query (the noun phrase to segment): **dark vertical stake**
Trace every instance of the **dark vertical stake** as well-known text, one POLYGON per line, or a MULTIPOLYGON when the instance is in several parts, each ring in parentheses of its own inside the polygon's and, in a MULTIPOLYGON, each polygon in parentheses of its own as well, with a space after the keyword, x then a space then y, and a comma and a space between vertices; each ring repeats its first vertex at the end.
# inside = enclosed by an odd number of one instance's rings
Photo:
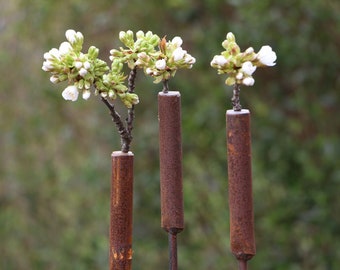
POLYGON ((247 110, 236 111, 232 110, 228 110, 226 114, 227 133, 228 167, 228 187, 229 199, 230 221, 230 240, 231 250, 239 262, 239 269, 243 270, 247 269, 247 260, 250 260, 256 253, 254 230, 254 217, 253 210, 252 187, 251 156, 250 112, 247 110))
POLYGON ((183 194, 182 183, 182 155, 181 132, 181 106, 180 93, 176 91, 170 91, 166 92, 160 92, 158 95, 159 131, 160 171, 161 206, 161 227, 169 233, 169 252, 170 256, 169 263, 169 268, 172 270, 177 270, 177 243, 176 239, 177 233, 181 232, 184 228, 183 194))
POLYGON ((132 261, 132 225, 133 203, 133 160, 134 156, 132 152, 125 153, 118 151, 112 152, 112 169, 111 192, 110 229, 110 251, 109 255, 110 265, 110 270, 130 270, 132 261))

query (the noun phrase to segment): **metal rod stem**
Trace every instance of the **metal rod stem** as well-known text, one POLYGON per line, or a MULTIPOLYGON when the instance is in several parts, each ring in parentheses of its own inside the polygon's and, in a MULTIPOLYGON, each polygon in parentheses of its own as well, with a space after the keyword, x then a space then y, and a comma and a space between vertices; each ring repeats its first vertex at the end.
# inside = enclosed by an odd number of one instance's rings
POLYGON ((245 260, 238 260, 239 266, 239 270, 247 270, 247 261, 245 260))
POLYGON ((169 250, 169 270, 176 270, 178 269, 177 258, 177 233, 173 233, 170 231, 168 232, 169 250))

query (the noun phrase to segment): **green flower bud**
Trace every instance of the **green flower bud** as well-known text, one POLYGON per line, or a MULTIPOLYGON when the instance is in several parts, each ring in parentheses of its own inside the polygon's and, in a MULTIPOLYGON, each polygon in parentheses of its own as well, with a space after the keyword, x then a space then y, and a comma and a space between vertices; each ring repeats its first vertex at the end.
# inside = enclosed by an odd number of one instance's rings
POLYGON ((140 32, 139 30, 136 34, 136 38, 139 39, 144 38, 144 32, 140 30, 140 32))
POLYGON ((235 78, 233 77, 228 77, 225 82, 225 84, 230 86, 235 84, 236 82, 235 78))
POLYGON ((116 99, 117 96, 116 95, 114 91, 113 90, 109 90, 111 91, 108 91, 108 96, 112 99, 116 99))
POLYGON ((88 50, 88 55, 89 59, 95 60, 98 57, 99 53, 99 49, 94 46, 91 46, 88 50))
POLYGON ((228 32, 230 33, 227 33, 226 38, 228 41, 229 42, 235 42, 236 41, 235 38, 234 34, 232 32, 228 32))

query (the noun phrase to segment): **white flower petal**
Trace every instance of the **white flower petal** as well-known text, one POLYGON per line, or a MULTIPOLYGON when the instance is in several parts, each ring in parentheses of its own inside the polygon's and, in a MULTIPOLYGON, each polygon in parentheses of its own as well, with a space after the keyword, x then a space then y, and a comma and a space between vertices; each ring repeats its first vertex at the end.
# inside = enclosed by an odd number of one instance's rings
POLYGON ((276 62, 277 57, 275 52, 274 52, 270 46, 266 45, 267 46, 262 46, 260 50, 257 55, 257 59, 264 65, 268 66, 272 66, 276 65, 275 60, 276 62))
POLYGON ((70 29, 66 31, 65 34, 66 38, 71 44, 75 43, 77 39, 76 35, 76 31, 72 29, 70 29))
POLYGON ((49 71, 53 69, 54 67, 53 68, 53 63, 50 61, 47 60, 43 62, 42 70, 43 69, 45 71, 49 71))
POLYGON ((89 68, 90 70, 91 64, 87 61, 85 62, 84 63, 84 68, 88 70, 89 68))
POLYGON ((65 42, 61 43, 61 44, 59 48, 59 51, 60 55, 64 55, 68 53, 72 50, 72 47, 70 43, 68 42, 65 42))
POLYGON ((173 58, 175 62, 182 60, 187 52, 187 51, 184 50, 180 47, 176 48, 173 52, 173 58))
POLYGON ((85 101, 86 100, 90 97, 91 93, 89 90, 85 90, 84 92, 83 90, 82 97, 85 101))
POLYGON ((165 59, 159 59, 161 60, 157 60, 155 64, 155 67, 160 70, 164 70, 166 67, 166 63, 165 59))
POLYGON ((82 33, 81 32, 77 32, 76 35, 76 39, 81 40, 85 39, 84 38, 82 33))
POLYGON ((44 59, 48 60, 52 60, 56 58, 59 59, 60 59, 60 54, 58 49, 55 48, 51 49, 48 53, 47 51, 44 55, 44 59))
POLYGON ((236 78, 237 80, 241 80, 243 78, 243 74, 244 73, 241 72, 237 73, 236 78))
POLYGON ((154 71, 150 68, 146 68, 145 72, 147 73, 145 74, 151 75, 153 72, 154 71))
POLYGON ((184 61, 185 59, 185 63, 193 65, 191 64, 194 64, 196 61, 196 59, 189 54, 186 54, 184 61))
POLYGON ((177 36, 173 38, 171 42, 173 44, 177 47, 180 47, 183 43, 183 41, 181 37, 177 36))
POLYGON ((245 53, 248 54, 254 53, 254 51, 253 47, 248 47, 250 48, 246 49, 245 53))
POLYGON ((242 66, 241 71, 248 75, 252 75, 255 71, 256 70, 256 66, 252 66, 254 65, 249 61, 247 61, 243 63, 242 66))
POLYGON ((59 77, 55 75, 53 75, 50 77, 50 81, 54 84, 58 83, 59 81, 59 77))
POLYGON ((211 62, 211 65, 214 65, 223 66, 228 63, 228 60, 222 55, 216 55, 211 62))
POLYGON ((247 77, 243 79, 242 83, 247 86, 251 86, 254 85, 255 81, 252 77, 247 77))
POLYGON ((78 98, 78 93, 79 95, 78 88, 76 86, 72 85, 65 88, 65 89, 62 93, 62 97, 66 100, 76 101, 78 98))
POLYGON ((83 77, 85 77, 88 72, 85 68, 81 68, 79 71, 79 75, 83 77))
POLYGON ((80 69, 83 65, 84 64, 80 61, 76 61, 74 64, 74 66, 78 69, 80 69))

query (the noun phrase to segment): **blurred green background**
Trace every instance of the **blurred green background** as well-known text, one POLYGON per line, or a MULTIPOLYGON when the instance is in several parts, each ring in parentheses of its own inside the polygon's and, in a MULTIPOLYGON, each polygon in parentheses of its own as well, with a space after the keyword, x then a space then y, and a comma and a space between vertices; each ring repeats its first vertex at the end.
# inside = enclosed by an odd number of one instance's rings
MULTIPOLYGON (((221 43, 229 31, 233 31, 242 50, 252 45, 257 52, 262 45, 270 44, 279 56, 275 68, 259 69, 255 75, 256 83, 252 88, 243 87, 241 95, 243 107, 252 111, 253 174, 257 254, 249 264, 253 270, 338 269, 340 262, 340 119, 339 115, 340 67, 340 2, 336 0, 289 0, 285 1, 217 0, 112 1, 106 0, 87 1, 75 0, 11 0, 0 3, 0 174, 0 268, 6 270, 39 269, 108 269, 108 238, 110 182, 110 155, 113 150, 119 150, 119 139, 108 112, 98 98, 73 103, 64 101, 60 95, 66 84, 51 85, 48 74, 42 71, 43 53, 65 41, 65 30, 72 28, 83 33, 85 37, 84 49, 94 45, 100 48, 101 59, 108 60, 109 50, 121 46, 117 36, 120 30, 150 30, 161 36, 166 35, 169 39, 177 35, 183 38, 184 46, 198 60, 192 70, 179 72, 170 83, 170 88, 182 92, 183 163, 186 229, 179 235, 179 269, 237 269, 236 262, 229 249, 229 243, 225 135, 225 110, 230 108, 231 88, 224 85, 224 78, 209 66, 212 57, 222 51, 221 43)), ((167 236, 160 226, 157 100, 157 93, 162 88, 139 72, 136 90, 140 95, 132 149, 135 155, 134 232, 134 250, 133 269, 167 269, 167 236)))

